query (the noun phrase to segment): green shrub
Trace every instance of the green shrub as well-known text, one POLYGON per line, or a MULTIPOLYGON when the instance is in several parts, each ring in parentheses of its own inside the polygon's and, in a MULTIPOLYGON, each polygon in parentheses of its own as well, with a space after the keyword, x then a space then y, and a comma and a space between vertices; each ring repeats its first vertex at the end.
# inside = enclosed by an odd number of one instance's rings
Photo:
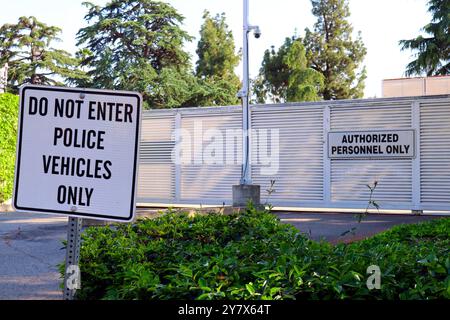
POLYGON ((10 198, 12 194, 14 174, 15 160, 18 113, 18 96, 8 93, 0 94, 0 203, 10 198))
MULTIPOLYGON (((334 246, 324 242, 312 241, 303 236, 292 226, 280 223, 276 216, 249 208, 246 213, 229 215, 190 215, 169 212, 155 219, 146 219, 133 224, 91 228, 84 232, 80 263, 82 287, 77 293, 77 299, 411 299, 450 298, 450 284, 449 239, 450 219, 443 219, 423 224, 398 227, 370 239, 348 245, 342 244, 334 246), (367 267, 373 264, 380 266, 382 272, 381 289, 369 291, 366 286, 367 267)), ((59 269, 63 273, 64 265, 59 269)))
MULTIPOLYGON (((446 218, 412 225, 400 225, 366 240, 350 244, 347 256, 341 260, 340 270, 355 268, 361 264, 360 268, 364 267, 364 263, 369 263, 380 266, 381 272, 382 286, 381 290, 375 290, 370 294, 375 297, 391 299, 423 299, 450 298, 450 219, 446 218)), ((339 245, 336 250, 345 251, 345 245, 339 245)))

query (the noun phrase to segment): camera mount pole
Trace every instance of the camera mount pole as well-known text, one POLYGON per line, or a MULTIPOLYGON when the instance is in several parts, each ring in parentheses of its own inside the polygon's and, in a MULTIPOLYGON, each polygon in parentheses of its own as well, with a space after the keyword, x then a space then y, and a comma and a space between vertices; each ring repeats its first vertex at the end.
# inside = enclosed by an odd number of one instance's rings
POLYGON ((250 163, 250 142, 249 136, 251 129, 249 107, 249 67, 248 44, 248 36, 250 31, 249 24, 249 5, 248 0, 243 0, 243 85, 240 96, 242 100, 243 111, 242 118, 243 143, 242 147, 243 157, 242 167, 240 184, 244 185, 252 183, 251 174, 249 167, 250 163))
POLYGON ((243 88, 238 92, 238 96, 242 101, 242 163, 240 183, 239 185, 234 185, 232 190, 233 198, 233 207, 245 207, 249 201, 258 207, 260 204, 260 186, 252 184, 250 163, 251 151, 250 137, 251 131, 251 122, 249 106, 249 70, 248 35, 251 30, 255 30, 255 35, 258 39, 260 35, 259 27, 249 25, 249 0, 243 0, 243 88))

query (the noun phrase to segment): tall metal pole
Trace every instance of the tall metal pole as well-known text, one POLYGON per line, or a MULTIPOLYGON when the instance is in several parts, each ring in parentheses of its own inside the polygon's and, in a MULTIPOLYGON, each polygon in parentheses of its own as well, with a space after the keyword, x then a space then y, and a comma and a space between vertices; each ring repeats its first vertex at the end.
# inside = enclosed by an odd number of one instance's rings
POLYGON ((248 59, 249 61, 248 52, 248 35, 250 30, 249 21, 249 7, 248 0, 243 0, 243 87, 240 94, 242 101, 243 110, 242 119, 243 141, 242 145, 243 159, 240 184, 244 185, 251 184, 250 159, 250 146, 249 135, 251 131, 250 123, 249 102, 249 72, 248 59))
POLYGON ((253 30, 256 38, 259 38, 261 33, 258 26, 249 25, 249 7, 248 0, 243 0, 243 87, 238 93, 238 97, 242 98, 242 138, 242 164, 240 184, 232 186, 233 207, 246 207, 249 202, 258 207, 260 206, 260 185, 252 185, 250 164, 251 152, 250 133, 251 135, 251 123, 249 107, 249 56, 248 39, 250 31, 253 30))

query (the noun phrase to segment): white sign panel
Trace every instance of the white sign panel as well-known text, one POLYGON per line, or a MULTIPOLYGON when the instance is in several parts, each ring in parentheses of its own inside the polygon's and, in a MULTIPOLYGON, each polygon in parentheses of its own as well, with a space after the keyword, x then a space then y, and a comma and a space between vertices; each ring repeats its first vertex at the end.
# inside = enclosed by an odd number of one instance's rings
POLYGON ((380 130, 378 131, 360 131, 338 132, 329 132, 328 137, 328 154, 331 159, 404 159, 415 157, 415 130, 380 130))
POLYGON ((138 93, 131 92, 27 85, 21 88, 14 198, 13 204, 18 211, 64 214, 74 216, 105 220, 130 221, 134 218, 137 169, 142 98, 138 93))

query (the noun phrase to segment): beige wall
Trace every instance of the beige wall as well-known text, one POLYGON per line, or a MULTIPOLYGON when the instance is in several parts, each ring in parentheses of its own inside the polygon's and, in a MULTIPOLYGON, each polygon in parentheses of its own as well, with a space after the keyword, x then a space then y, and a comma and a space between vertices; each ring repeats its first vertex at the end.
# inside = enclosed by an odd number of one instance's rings
POLYGON ((426 78, 426 94, 428 95, 449 94, 450 92, 450 76, 445 76, 447 77, 440 77, 426 78))
POLYGON ((382 85, 382 93, 383 97, 394 97, 417 96, 429 95, 450 94, 450 76, 441 76, 437 77, 415 78, 389 79, 383 80, 382 85))

